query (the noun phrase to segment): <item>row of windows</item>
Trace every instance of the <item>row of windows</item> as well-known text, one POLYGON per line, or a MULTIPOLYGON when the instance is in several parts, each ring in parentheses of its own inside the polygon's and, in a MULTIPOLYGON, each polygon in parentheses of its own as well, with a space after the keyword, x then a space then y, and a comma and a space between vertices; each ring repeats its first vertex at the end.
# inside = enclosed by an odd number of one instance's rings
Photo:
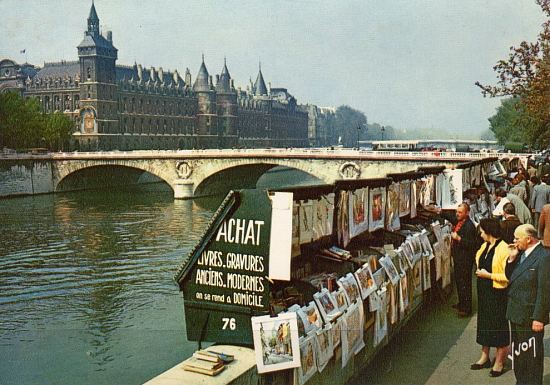
POLYGON ((193 116, 196 112, 196 106, 192 105, 192 100, 180 101, 182 100, 175 101, 158 99, 154 100, 150 98, 121 97, 119 100, 120 110, 124 112, 135 113, 141 113, 159 115, 189 116, 193 116))

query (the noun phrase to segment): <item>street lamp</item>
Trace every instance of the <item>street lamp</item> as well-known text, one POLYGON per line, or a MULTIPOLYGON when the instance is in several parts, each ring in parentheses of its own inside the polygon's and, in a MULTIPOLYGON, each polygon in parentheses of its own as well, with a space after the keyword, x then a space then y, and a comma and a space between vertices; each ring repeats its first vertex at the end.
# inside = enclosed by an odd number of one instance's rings
POLYGON ((360 136, 361 124, 358 123, 356 129, 357 127, 357 137, 356 146, 358 150, 359 148, 359 140, 360 136))
POLYGON ((382 140, 383 142, 384 138, 385 126, 382 126, 381 130, 382 140))

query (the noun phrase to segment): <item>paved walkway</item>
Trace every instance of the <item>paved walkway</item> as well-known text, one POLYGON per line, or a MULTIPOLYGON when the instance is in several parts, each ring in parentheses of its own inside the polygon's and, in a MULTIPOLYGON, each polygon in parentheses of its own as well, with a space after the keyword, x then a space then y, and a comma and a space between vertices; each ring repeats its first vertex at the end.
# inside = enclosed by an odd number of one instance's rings
MULTIPOLYGON (((515 378, 509 361, 503 375, 497 378, 489 377, 489 369, 474 371, 469 369, 471 363, 476 362, 480 354, 480 347, 475 343, 477 315, 470 318, 458 318, 450 304, 457 300, 453 298, 446 303, 440 303, 429 305, 419 311, 402 330, 378 356, 369 367, 349 385, 378 384, 427 384, 431 385, 462 384, 466 385, 473 384, 510 385, 515 383, 515 378)), ((545 336, 545 365, 544 384, 550 384, 550 327, 547 326, 545 336)), ((492 349, 490 358, 494 358, 494 349, 492 349)))

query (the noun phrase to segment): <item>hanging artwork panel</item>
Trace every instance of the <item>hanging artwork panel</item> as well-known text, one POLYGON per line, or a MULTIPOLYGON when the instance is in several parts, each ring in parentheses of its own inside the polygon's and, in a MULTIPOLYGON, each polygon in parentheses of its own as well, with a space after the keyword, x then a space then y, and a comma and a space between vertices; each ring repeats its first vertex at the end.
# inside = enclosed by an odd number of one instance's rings
POLYGON ((315 333, 310 333, 307 337, 300 339, 300 343, 299 347, 300 351, 300 358, 301 364, 295 372, 298 379, 298 384, 301 385, 305 384, 317 371, 316 355, 315 353, 317 344, 316 343, 316 337, 315 333))
POLYGON ((309 200, 307 201, 302 201, 300 205, 299 219, 300 221, 300 243, 302 244, 311 242, 313 239, 313 202, 309 200))
POLYGON ((369 231, 373 231, 384 228, 385 219, 386 203, 386 189, 382 187, 377 188, 371 188, 369 194, 370 194, 369 205, 369 231))
POLYGON ((293 207, 292 230, 292 239, 291 256, 293 257, 297 256, 301 254, 300 243, 300 226, 299 211, 300 211, 298 202, 294 202, 293 207))
POLYGON ((450 170, 448 169, 443 171, 441 182, 442 183, 441 190, 441 203, 440 207, 443 209, 456 209, 460 203, 462 203, 463 199, 462 195, 463 191, 462 180, 462 169, 458 169, 450 170))
POLYGON ((330 324, 324 328, 316 332, 316 360, 318 371, 322 372, 334 354, 333 337, 330 324))
POLYGON ((298 330, 295 312, 288 312, 280 314, 276 317, 267 316, 251 317, 255 354, 258 373, 263 373, 299 367, 300 365, 300 352, 298 330))
POLYGON ((374 347, 378 346, 384 339, 387 335, 388 331, 387 308, 388 300, 386 287, 382 287, 381 289, 377 291, 377 298, 375 322, 373 344, 374 347))
POLYGON ((349 191, 340 191, 338 199, 337 224, 338 237, 339 245, 343 247, 347 246, 350 240, 349 227, 349 191))
POLYGON ((401 217, 409 215, 411 210, 411 181, 401 181, 399 184, 399 216, 401 217))
POLYGON ((329 194, 321 196, 319 200, 315 201, 314 208, 314 240, 319 239, 325 236, 330 236, 332 233, 333 222, 334 204, 334 193, 329 194))
POLYGON ((321 292, 316 292, 313 296, 315 302, 326 325, 333 319, 339 316, 341 313, 337 304, 336 299, 332 295, 327 289, 322 289, 321 292))
POLYGON ((377 289, 377 286, 372 273, 369 263, 366 263, 354 273, 356 279, 359 285, 361 297, 364 301, 371 293, 377 289))
POLYGON ((348 208, 349 212, 348 217, 349 219, 350 239, 364 232, 369 230, 368 219, 369 219, 368 206, 369 195, 368 188, 364 188, 350 191, 350 200, 348 208))
POLYGON ((410 203, 411 201, 410 210, 410 218, 415 218, 417 215, 418 194, 417 189, 417 185, 416 181, 412 181, 411 184, 411 194, 410 203))
POLYGON ((387 190, 387 199, 386 208, 387 206, 386 215, 386 229, 389 231, 395 231, 400 229, 399 206, 399 183, 392 183, 387 190))

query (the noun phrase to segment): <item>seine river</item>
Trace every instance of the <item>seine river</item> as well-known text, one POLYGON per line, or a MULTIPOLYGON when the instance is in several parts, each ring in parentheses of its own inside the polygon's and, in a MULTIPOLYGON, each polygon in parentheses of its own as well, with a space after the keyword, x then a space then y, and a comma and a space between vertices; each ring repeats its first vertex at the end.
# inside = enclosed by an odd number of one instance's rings
MULTIPOLYGON (((141 384, 188 357, 196 348, 196 343, 186 340, 182 297, 172 277, 183 258, 199 239, 221 197, 206 200, 174 201, 169 187, 156 185, 152 188, 139 190, 93 191, 0 200, 0 385, 84 384, 105 385, 141 384)), ((301 183, 315 182, 301 178, 301 183)))

